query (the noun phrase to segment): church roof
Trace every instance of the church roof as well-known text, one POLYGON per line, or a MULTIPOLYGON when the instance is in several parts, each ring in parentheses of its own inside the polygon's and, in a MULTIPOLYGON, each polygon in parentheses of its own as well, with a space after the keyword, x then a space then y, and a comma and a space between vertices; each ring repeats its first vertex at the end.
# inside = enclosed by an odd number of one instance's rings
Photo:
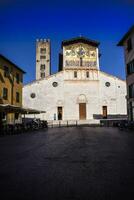
POLYGON ((134 24, 123 37, 119 42, 117 45, 118 46, 123 46, 124 41, 129 37, 132 32, 134 32, 134 24))
POLYGON ((97 41, 89 39, 85 37, 79 36, 81 37, 76 37, 71 39, 65 40, 62 41, 62 47, 65 46, 72 44, 78 43, 82 43, 89 44, 93 46, 98 47, 100 43, 97 41))

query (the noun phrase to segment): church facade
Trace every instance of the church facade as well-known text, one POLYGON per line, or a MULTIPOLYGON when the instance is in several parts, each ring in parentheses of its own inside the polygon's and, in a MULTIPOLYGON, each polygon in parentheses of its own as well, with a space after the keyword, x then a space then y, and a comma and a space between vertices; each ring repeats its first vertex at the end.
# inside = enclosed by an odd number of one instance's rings
POLYGON ((114 76, 101 71, 99 67, 99 42, 91 40, 81 37, 68 40, 62 41, 62 53, 59 54, 59 72, 45 77, 28 84, 23 87, 23 106, 37 109, 46 111, 47 112, 40 115, 41 119, 50 120, 92 120, 106 118, 115 118, 120 117, 126 115, 126 82, 114 76))

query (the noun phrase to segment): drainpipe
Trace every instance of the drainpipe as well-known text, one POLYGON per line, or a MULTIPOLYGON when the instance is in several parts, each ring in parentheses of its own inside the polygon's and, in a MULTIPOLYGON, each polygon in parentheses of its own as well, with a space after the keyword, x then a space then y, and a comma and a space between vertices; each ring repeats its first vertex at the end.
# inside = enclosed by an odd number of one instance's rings
MULTIPOLYGON (((14 102, 13 102, 13 97, 14 97, 14 75, 10 73, 10 78, 11 78, 11 105, 13 105, 14 102)), ((11 115, 11 121, 13 119, 13 122, 15 123, 15 113, 14 113, 14 116, 13 115, 11 115), (13 118, 12 118, 13 117, 13 118)))
POLYGON ((14 76, 12 74, 11 85, 11 105, 13 105, 13 98, 14 94, 13 96, 14 90, 14 76))

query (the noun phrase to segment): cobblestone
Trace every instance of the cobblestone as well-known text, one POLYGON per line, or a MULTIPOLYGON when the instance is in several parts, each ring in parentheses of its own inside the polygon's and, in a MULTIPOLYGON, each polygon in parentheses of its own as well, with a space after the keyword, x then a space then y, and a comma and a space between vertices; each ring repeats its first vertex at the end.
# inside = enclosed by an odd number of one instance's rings
POLYGON ((28 134, 0 137, 0 188, 1 200, 14 199, 19 199, 17 200, 25 199, 32 200, 37 199, 50 200, 48 199, 57 200, 94 200, 105 200, 125 199, 129 200, 133 199, 134 177, 134 134, 131 132, 127 132, 121 131, 116 128, 92 127, 69 127, 67 128, 51 128, 46 131, 41 131, 28 134))

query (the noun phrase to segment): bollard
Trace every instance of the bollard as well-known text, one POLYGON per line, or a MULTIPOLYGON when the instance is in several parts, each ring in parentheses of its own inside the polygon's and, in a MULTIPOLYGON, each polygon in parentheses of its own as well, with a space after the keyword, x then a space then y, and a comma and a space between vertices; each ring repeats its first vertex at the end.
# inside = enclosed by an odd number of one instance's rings
POLYGON ((76 121, 76 127, 77 125, 77 119, 76 121))
POLYGON ((67 121, 67 128, 68 126, 68 119, 67 121))

